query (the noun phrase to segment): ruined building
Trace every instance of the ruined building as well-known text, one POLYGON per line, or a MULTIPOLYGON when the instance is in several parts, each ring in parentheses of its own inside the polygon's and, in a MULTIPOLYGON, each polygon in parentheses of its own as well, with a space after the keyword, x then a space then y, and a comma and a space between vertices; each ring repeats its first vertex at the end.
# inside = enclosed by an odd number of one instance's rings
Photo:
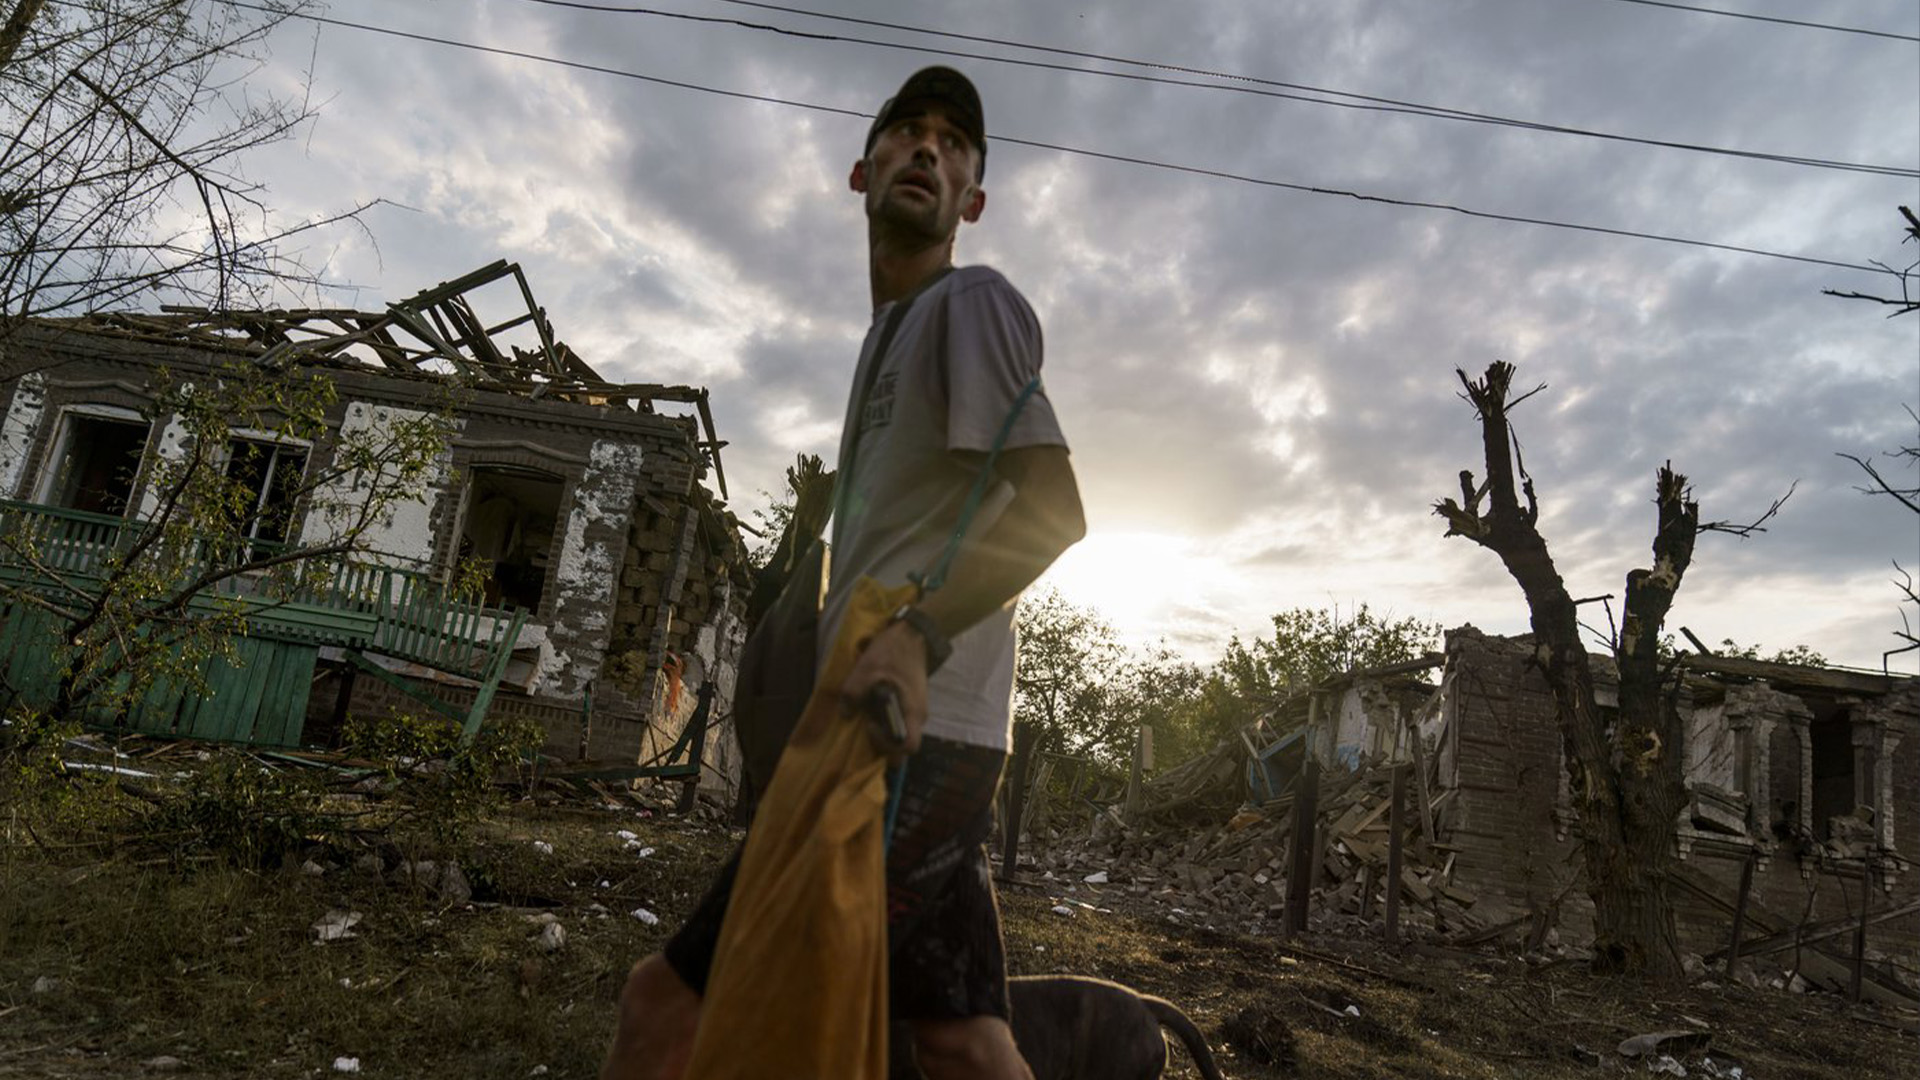
MULTIPOLYGON (((1408 764, 1404 893, 1421 926, 1468 945, 1500 939, 1537 951, 1549 938, 1576 948, 1591 940, 1591 915, 1556 705, 1527 636, 1502 638, 1466 626, 1447 632, 1444 652, 1394 667, 1339 676, 1283 704, 1260 729, 1287 734, 1245 743, 1245 799, 1285 822, 1246 847, 1256 867, 1287 840, 1310 752, 1318 765, 1316 909, 1335 919, 1378 917, 1388 847, 1387 764, 1408 764)), ((1725 958, 1739 912, 1741 951, 1755 966, 1850 990, 1853 940, 1865 915, 1863 993, 1882 1001, 1920 1002, 1920 998, 1920 677, 1693 654, 1679 662, 1677 706, 1687 725, 1683 753, 1689 800, 1674 823, 1678 867, 1672 887, 1681 949, 1712 963, 1725 958)), ((1175 808, 1221 777, 1235 777, 1233 746, 1227 744, 1151 782, 1153 809, 1175 808)), ((1609 657, 1591 656, 1602 715, 1617 707, 1617 677, 1609 657)), ((1277 877, 1239 897, 1271 903, 1285 896, 1277 877)), ((1228 829, 1211 850, 1228 851, 1228 869, 1240 860, 1228 829)))
MULTIPOLYGON (((363 586, 353 607, 336 595, 256 619, 248 634, 253 684, 237 672, 217 671, 227 691, 205 701, 146 701, 125 721, 147 733, 205 735, 262 745, 325 745, 347 714, 416 704, 415 698, 536 720, 545 730, 548 755, 630 765, 673 739, 703 698, 715 718, 728 711, 748 575, 737 523, 702 480, 726 487, 705 389, 607 381, 557 338, 517 266, 500 262, 376 312, 325 309, 249 312, 166 309, 160 314, 103 314, 27 323, 0 346, 0 504, 9 530, 35 530, 78 559, 151 511, 150 463, 182 452, 177 427, 153 405, 156 373, 192 382, 235 362, 327 373, 338 392, 325 423, 335 436, 450 409, 452 438, 427 479, 368 534, 364 561, 383 578, 374 600, 363 586), (481 598, 458 619, 447 586, 462 564, 480 569, 481 598), (416 639, 465 635, 464 650, 426 652, 416 639), (438 662, 436 656, 486 654, 498 663, 438 662), (409 616, 395 607, 404 591, 414 608, 434 614, 409 616), (480 316, 504 305, 508 315, 494 323, 480 316), (376 624, 413 633, 353 629, 376 624)), ((307 445, 239 429, 221 451, 224 468, 256 490, 270 542, 296 544, 317 526, 303 505, 275 506, 306 470, 328 468, 336 446, 323 437, 307 445)), ((0 662, 10 687, 29 698, 48 675, 13 631, 0 662)), ((20 630, 18 604, 3 614, 20 630)))
MULTIPOLYGON (((1681 875, 1676 892, 1681 942, 1686 950, 1713 958, 1727 947, 1744 877, 1748 880, 1744 925, 1743 949, 1801 940, 1845 956, 1865 899, 1870 920, 1867 948, 1909 984, 1920 978, 1911 961, 1920 945, 1920 678, 1692 654, 1684 660, 1679 708, 1689 722, 1685 758, 1690 800, 1675 828, 1681 875)), ((1452 856, 1448 880, 1478 896, 1473 913, 1483 923, 1521 914, 1578 939, 1584 935, 1592 913, 1580 880, 1561 736, 1550 689, 1533 663, 1530 638, 1497 638, 1467 627, 1448 632, 1442 681, 1428 708, 1416 717, 1433 769, 1440 810, 1435 832, 1452 856)), ((1615 707, 1612 665, 1597 655, 1594 664, 1601 709, 1615 707)), ((1802 971, 1832 966, 1807 950, 1802 971)))

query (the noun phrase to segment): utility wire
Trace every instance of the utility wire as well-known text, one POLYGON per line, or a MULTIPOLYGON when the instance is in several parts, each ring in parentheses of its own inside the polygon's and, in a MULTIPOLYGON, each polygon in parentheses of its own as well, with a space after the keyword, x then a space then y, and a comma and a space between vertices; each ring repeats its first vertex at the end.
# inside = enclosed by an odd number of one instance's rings
POLYGON ((1852 27, 1702 7, 1659 0, 1616 0, 1621 2, 1777 24, 1920 43, 1920 36, 1910 35, 1852 27))
POLYGON ((1148 83, 1224 91, 1356 110, 1392 113, 1506 127, 1800 166, 1920 179, 1920 169, 1755 151, 1641 137, 1520 119, 1213 70, 1049 46, 835 14, 753 0, 723 0, 719 2, 877 28, 1230 81, 1221 83, 1091 68, 799 30, 743 20, 666 11, 640 6, 590 2, 586 0, 521 0, 538 5, 729 26, 803 39, 844 43, 1148 83))
MULTIPOLYGON (((1888 272, 1884 267, 1653 233, 1469 209, 1449 204, 1396 198, 1277 180, 1001 135, 995 135, 996 142, 1267 187, 1404 207, 1441 210, 1470 217, 1639 239, 1878 274, 1888 272)), ((722 96, 869 120, 872 113, 719 88, 519 50, 473 43, 309 13, 285 11, 239 0, 222 0, 234 7, 279 14, 316 23, 486 54, 515 58, 722 96)))

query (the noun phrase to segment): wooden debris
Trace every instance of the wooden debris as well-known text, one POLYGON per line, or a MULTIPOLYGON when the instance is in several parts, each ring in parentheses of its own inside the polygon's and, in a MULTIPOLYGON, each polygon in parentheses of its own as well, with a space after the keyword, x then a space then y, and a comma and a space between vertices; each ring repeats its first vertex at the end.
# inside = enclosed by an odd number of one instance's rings
MULTIPOLYGON (((1198 917, 1279 930, 1285 908, 1296 802, 1290 794, 1255 807, 1244 805, 1246 749, 1231 740, 1143 784, 1143 809, 1122 829, 1102 813, 1094 816, 1103 823, 1088 832, 1086 811, 1058 807, 1032 819, 1063 826, 1034 836, 1032 874, 1073 885, 1076 892, 1121 893, 1150 898, 1198 917), (1106 870, 1107 883, 1089 885, 1086 875, 1106 870)), ((1360 936, 1379 932, 1387 885, 1391 767, 1377 764, 1352 772, 1335 767, 1321 772, 1316 857, 1309 860, 1308 930, 1360 936)), ((1475 895, 1450 883, 1454 852, 1425 833, 1429 821, 1443 821, 1451 791, 1424 799, 1407 813, 1399 889, 1402 938, 1433 940, 1446 933, 1473 935, 1484 927, 1472 914, 1475 895)), ((1510 923, 1478 939, 1488 940, 1514 928, 1510 923)), ((1427 785, 1415 782, 1409 795, 1427 785)))

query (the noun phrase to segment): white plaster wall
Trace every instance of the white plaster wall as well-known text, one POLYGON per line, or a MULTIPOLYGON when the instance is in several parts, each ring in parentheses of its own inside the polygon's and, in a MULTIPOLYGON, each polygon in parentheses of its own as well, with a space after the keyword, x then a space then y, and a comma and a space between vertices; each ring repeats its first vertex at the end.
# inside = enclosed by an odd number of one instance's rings
POLYGON ((1733 731, 1728 727, 1723 703, 1695 709, 1690 717, 1687 736, 1685 779, 1689 782, 1704 782, 1731 791, 1739 791, 1740 785, 1735 784, 1736 744, 1733 731))
MULTIPOLYGON (((450 470, 450 457, 442 453, 417 489, 391 501, 362 534, 362 543, 374 560, 401 566, 416 566, 430 561, 434 550, 433 513, 450 470)), ((334 481, 315 492, 315 505, 305 517, 301 537, 322 544, 350 528, 357 509, 376 480, 355 471, 334 481)), ((362 439, 382 440, 400 424, 422 422, 430 413, 358 401, 349 401, 339 431, 339 441, 362 439)))
POLYGON ((617 581, 643 455, 638 444, 604 441, 595 442, 586 468, 575 488, 557 559, 556 584, 558 595, 552 620, 556 637, 567 643, 542 657, 534 693, 570 695, 599 675, 609 634, 617 581))
POLYGON ((746 633, 744 621, 732 612, 733 582, 729 577, 716 582, 714 607, 708 622, 697 629, 687 667, 689 687, 696 687, 703 678, 715 682, 716 691, 703 759, 703 784, 715 784, 730 803, 740 783, 744 766, 732 728, 733 705, 738 675, 738 664, 746 633))
MULTIPOLYGON (((188 452, 188 432, 185 424, 178 414, 169 414, 155 452, 159 458, 177 462, 183 460, 188 452)), ((160 494, 156 489, 150 469, 147 474, 147 480, 142 486, 138 515, 141 520, 151 520, 160 508, 160 494)))
POLYGON ((41 372, 28 372, 18 379, 4 420, 0 420, 0 497, 17 498, 21 497, 20 486, 33 442, 45 413, 45 382, 41 372))

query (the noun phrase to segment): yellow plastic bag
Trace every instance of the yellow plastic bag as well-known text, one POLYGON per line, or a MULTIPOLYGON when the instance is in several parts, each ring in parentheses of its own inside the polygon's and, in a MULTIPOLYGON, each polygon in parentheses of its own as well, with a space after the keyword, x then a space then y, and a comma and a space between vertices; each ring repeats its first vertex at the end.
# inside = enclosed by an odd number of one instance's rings
POLYGON ((872 747, 865 722, 841 714, 838 692, 865 639, 883 628, 891 612, 916 597, 912 585, 890 590, 864 578, 857 583, 847 614, 804 715, 781 759, 748 837, 719 939, 687 1077, 691 1080, 884 1080, 887 1069, 887 958, 884 861, 885 759, 872 747))

